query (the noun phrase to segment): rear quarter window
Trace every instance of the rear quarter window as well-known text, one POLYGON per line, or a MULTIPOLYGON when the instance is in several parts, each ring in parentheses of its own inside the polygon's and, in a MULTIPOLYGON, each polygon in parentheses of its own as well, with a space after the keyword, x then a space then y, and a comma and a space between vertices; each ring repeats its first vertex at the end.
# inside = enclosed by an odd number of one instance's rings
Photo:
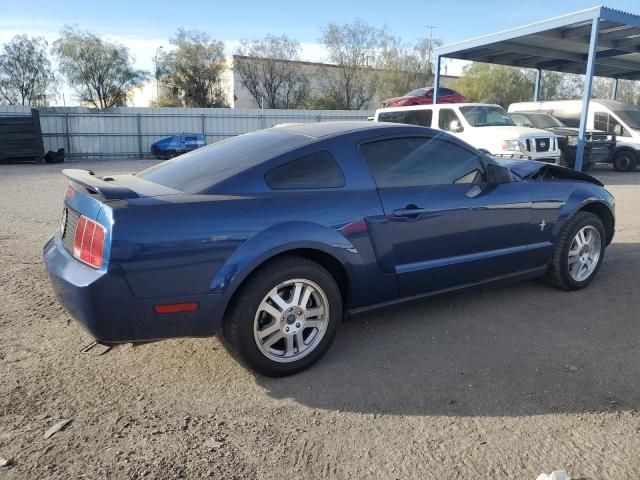
POLYGON ((336 161, 330 152, 326 151, 320 151, 291 161, 272 169, 266 173, 265 180, 268 186, 272 189, 280 190, 283 189, 306 189, 329 188, 338 188, 344 186, 345 182, 344 176, 336 161))

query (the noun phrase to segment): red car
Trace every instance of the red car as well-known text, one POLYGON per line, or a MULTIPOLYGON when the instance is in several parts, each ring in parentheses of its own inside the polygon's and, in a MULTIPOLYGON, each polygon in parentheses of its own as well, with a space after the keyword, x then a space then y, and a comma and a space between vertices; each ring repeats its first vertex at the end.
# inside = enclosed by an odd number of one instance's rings
MULTIPOLYGON (((433 103, 433 87, 426 87, 413 90, 402 97, 396 97, 384 100, 382 106, 385 107, 392 107, 407 106, 429 104, 433 103)), ((453 90, 445 88, 439 88, 438 103, 464 103, 468 100, 461 94, 453 90)))

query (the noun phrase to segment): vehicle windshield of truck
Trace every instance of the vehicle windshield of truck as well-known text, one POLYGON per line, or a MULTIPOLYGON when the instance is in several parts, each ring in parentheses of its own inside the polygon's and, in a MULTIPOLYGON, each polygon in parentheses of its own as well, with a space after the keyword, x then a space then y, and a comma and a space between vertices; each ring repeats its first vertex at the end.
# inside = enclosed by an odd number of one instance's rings
POLYGON ((530 119, 534 126, 534 127, 543 129, 559 127, 566 127, 563 123, 551 115, 534 113, 535 114, 527 114, 528 118, 530 119))
POLYGON ((640 130, 640 110, 635 108, 631 106, 627 106, 624 110, 615 110, 615 113, 631 128, 635 130, 640 130))
POLYGON ((422 88, 418 88, 406 94, 405 96, 410 97, 416 96, 420 96, 426 93, 427 91, 426 89, 422 88))
POLYGON ((496 106, 466 106, 464 107, 460 107, 460 110, 469 124, 474 127, 493 126, 516 126, 513 120, 503 108, 496 106))

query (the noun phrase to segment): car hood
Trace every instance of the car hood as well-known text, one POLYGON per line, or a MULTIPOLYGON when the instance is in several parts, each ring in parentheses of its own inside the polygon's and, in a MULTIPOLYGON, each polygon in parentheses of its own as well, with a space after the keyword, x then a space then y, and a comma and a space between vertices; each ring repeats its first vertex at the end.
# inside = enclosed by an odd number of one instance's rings
POLYGON ((544 176, 545 170, 551 173, 553 178, 560 179, 583 181, 601 186, 605 185, 597 179, 587 174, 568 168, 548 163, 529 160, 510 160, 499 158, 494 158, 494 162, 506 167, 513 173, 522 179, 526 179, 540 176, 544 176))

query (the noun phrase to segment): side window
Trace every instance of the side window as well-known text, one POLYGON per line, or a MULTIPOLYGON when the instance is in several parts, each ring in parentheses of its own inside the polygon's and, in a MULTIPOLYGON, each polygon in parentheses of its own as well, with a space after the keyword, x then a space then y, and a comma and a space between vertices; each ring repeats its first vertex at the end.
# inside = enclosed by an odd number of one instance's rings
POLYGON ((445 88, 441 88, 439 92, 439 97, 446 97, 454 95, 454 93, 452 90, 445 88))
POLYGON ((342 187, 346 183, 342 172, 336 161, 329 151, 322 151, 305 156, 274 168, 266 173, 265 180, 268 186, 273 189, 298 189, 331 188, 342 187))
POLYGON ((402 123, 427 127, 431 127, 433 112, 432 110, 422 109, 417 110, 410 110, 400 111, 382 112, 378 114, 378 121, 383 122, 389 122, 402 123))
POLYGON ((440 109, 438 123, 438 127, 442 130, 447 131, 451 131, 451 121, 458 121, 459 124, 462 125, 459 118, 453 109, 440 109))
POLYGON ((360 151, 378 187, 383 188, 440 185, 461 183, 468 184, 477 183, 482 180, 483 169, 477 153, 440 138, 410 137, 383 140, 367 143, 360 146, 360 151))
POLYGON ((610 134, 615 134, 619 136, 629 136, 628 132, 621 125, 614 117, 607 113, 599 112, 594 113, 594 128, 597 130, 602 130, 610 134))

